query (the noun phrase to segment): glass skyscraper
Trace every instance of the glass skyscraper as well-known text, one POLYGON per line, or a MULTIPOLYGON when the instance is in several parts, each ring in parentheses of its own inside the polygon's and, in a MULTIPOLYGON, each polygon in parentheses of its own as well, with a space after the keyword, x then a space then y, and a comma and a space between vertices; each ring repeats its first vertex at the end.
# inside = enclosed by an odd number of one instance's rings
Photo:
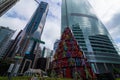
POLYGON ((18 34, 15 40, 15 42, 9 51, 11 52, 9 52, 7 57, 15 58, 18 57, 16 58, 20 57, 21 60, 16 60, 15 66, 17 67, 14 68, 18 70, 14 70, 13 74, 14 72, 15 74, 19 71, 21 73, 23 73, 30 68, 34 68, 34 67, 36 63, 35 60, 36 62, 36 55, 39 53, 40 47, 39 48, 40 43, 36 41, 40 41, 41 40, 41 36, 43 31, 46 20, 47 15, 48 13, 49 7, 48 3, 44 2, 41 1, 37 8, 32 16, 30 20, 23 30, 18 34), (17 66, 18 64, 19 66, 18 68, 17 66))
POLYGON ((36 64, 35 59, 36 61, 35 57, 36 58, 35 56, 39 50, 39 45, 40 43, 36 42, 38 41, 34 41, 36 40, 41 40, 41 36, 43 31, 46 20, 47 15, 49 7, 48 3, 44 2, 40 2, 39 6, 38 7, 33 15, 31 19, 24 29, 22 34, 24 34, 24 35, 21 42, 19 50, 19 51, 23 50, 22 51, 21 53, 25 53, 22 55, 25 55, 22 63, 20 68, 20 72, 22 73, 28 69, 29 68, 34 68, 35 62, 36 64), (34 39, 36 39, 34 40, 33 39, 34 39))
POLYGON ((82 49, 92 68, 95 73, 99 73, 112 72, 113 70, 113 68, 120 68, 120 55, 119 57, 118 52, 107 30, 100 20, 98 19, 94 13, 94 12, 91 6, 87 0, 62 0, 62 16, 61 27, 61 31, 62 33, 65 28, 66 27, 70 27, 74 36, 76 39, 80 47, 80 49, 82 49))
POLYGON ((43 31, 46 19, 46 18, 48 11, 48 7, 49 9, 48 3, 44 2, 41 2, 36 10, 30 20, 26 26, 23 30, 21 34, 19 36, 20 39, 17 47, 19 48, 16 50, 16 52, 21 53, 29 54, 34 51, 34 49, 37 47, 35 46, 39 44, 35 42, 37 41, 32 40, 32 38, 36 39, 41 40, 41 36, 43 31))

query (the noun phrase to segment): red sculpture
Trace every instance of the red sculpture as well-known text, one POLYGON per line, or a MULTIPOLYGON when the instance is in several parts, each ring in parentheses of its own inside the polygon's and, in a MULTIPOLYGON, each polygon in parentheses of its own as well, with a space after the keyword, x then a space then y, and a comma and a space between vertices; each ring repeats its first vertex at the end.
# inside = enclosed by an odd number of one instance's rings
POLYGON ((79 79, 86 80, 86 79, 90 80, 94 80, 95 76, 90 66, 88 65, 87 61, 88 60, 84 58, 83 53, 80 49, 77 43, 77 42, 74 37, 69 28, 68 26, 64 31, 61 37, 61 41, 59 42, 58 49, 57 48, 56 52, 54 56, 54 59, 52 63, 52 69, 54 69, 54 72, 55 70, 57 76, 60 77, 62 74, 62 77, 69 78, 74 78, 75 80, 79 79))

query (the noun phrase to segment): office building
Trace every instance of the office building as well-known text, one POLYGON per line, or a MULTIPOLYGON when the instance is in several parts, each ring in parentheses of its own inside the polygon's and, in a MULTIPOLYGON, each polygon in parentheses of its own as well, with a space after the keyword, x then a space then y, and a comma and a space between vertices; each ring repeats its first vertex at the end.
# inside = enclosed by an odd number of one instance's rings
POLYGON ((14 5, 15 5, 16 2, 20 0, 0 0, 0 16, 1 16, 7 11, 14 5))
POLYGON ((41 39, 41 37, 45 23, 47 14, 48 12, 48 7, 49 9, 48 3, 44 2, 41 2, 33 15, 31 19, 26 26, 21 34, 22 34, 21 38, 18 44, 17 43, 18 50, 17 48, 16 53, 24 57, 20 67, 20 71, 21 73, 25 72, 28 68, 32 68, 34 67, 34 63, 35 55, 36 51, 39 51, 39 47, 40 43, 39 43, 41 39))
POLYGON ((41 57, 51 57, 53 55, 53 51, 48 48, 44 47, 42 52, 41 57))
POLYGON ((0 26, 0 58, 3 58, 5 55, 5 53, 10 43, 11 38, 13 35, 15 31, 5 27, 0 26))
POLYGON ((93 10, 91 6, 87 0, 62 0, 62 15, 61 31, 62 33, 65 28, 66 27, 70 27, 74 36, 76 39, 81 49, 83 50, 84 54, 88 60, 94 72, 100 74, 98 73, 112 72, 113 70, 113 68, 120 68, 120 56, 118 54, 117 48, 115 47, 115 43, 114 45, 110 35, 105 27, 102 22, 98 19, 93 10))
POLYGON ((29 68, 33 68, 35 67, 37 62, 36 63, 37 59, 41 56, 37 56, 40 54, 40 50, 41 50, 39 46, 40 46, 39 40, 40 42, 41 38, 41 37, 45 23, 47 14, 48 12, 48 7, 49 9, 48 3, 44 2, 41 2, 36 10, 28 23, 23 30, 20 31, 14 41, 14 42, 8 52, 5 58, 12 58, 16 60, 14 64, 15 64, 14 68, 17 69, 12 72, 12 73, 16 74, 19 73, 23 73, 29 69, 29 68))
POLYGON ((46 58, 46 62, 45 71, 47 71, 49 69, 50 65, 50 63, 53 59, 53 50, 51 50, 48 48, 44 47, 42 52, 42 56, 40 57, 45 58, 46 58))
POLYGON ((21 39, 20 35, 22 32, 22 30, 20 31, 19 32, 14 40, 12 40, 9 46, 9 48, 8 48, 4 57, 4 59, 9 58, 14 58, 15 56, 15 52, 17 48, 17 45, 20 39, 21 39))
POLYGON ((53 48, 55 52, 57 48, 60 41, 61 40, 57 39, 54 44, 54 47, 53 48))
POLYGON ((36 69, 41 69, 41 70, 45 71, 46 67, 47 58, 39 58, 37 62, 36 69))

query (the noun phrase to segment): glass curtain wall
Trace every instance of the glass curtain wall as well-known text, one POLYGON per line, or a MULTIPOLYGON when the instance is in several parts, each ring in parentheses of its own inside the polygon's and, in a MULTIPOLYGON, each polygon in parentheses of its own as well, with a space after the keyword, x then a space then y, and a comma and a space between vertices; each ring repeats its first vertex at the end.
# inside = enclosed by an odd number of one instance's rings
POLYGON ((80 47, 83 51, 85 54, 85 55, 90 63, 95 73, 103 73, 107 71, 109 71, 109 67, 111 66, 107 66, 107 64, 111 65, 112 69, 113 68, 115 64, 116 65, 120 66, 120 55, 119 57, 118 53, 115 48, 111 38, 110 35, 105 27, 102 23, 97 17, 91 6, 87 0, 62 0, 62 11, 61 15, 62 19, 61 24, 61 33, 62 33, 65 27, 70 27, 74 35, 74 36, 78 42, 78 43, 80 47))

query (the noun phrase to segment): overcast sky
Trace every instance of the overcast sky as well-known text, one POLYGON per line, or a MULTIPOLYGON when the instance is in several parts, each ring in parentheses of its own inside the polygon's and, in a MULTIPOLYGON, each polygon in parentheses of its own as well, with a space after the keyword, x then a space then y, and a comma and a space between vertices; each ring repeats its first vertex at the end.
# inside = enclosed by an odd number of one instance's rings
MULTIPOLYGON (((120 49, 120 0, 89 0, 89 1, 92 5, 96 14, 101 20, 105 25, 112 37, 114 41, 120 49)), ((33 0, 21 0, 5 14, 1 17, 0 18, 0 26, 4 26, 9 27, 12 29, 16 30, 16 34, 22 29, 24 28, 32 15, 37 7, 38 7, 38 4, 33 0)), ((49 12, 47 17, 45 27, 42 36, 42 40, 46 42, 45 46, 51 49, 53 49, 53 45, 56 39, 59 39, 60 35, 61 19, 61 0, 43 0, 44 1, 49 3, 49 12)), ((38 0, 41 1, 43 1, 42 0, 38 0)))

